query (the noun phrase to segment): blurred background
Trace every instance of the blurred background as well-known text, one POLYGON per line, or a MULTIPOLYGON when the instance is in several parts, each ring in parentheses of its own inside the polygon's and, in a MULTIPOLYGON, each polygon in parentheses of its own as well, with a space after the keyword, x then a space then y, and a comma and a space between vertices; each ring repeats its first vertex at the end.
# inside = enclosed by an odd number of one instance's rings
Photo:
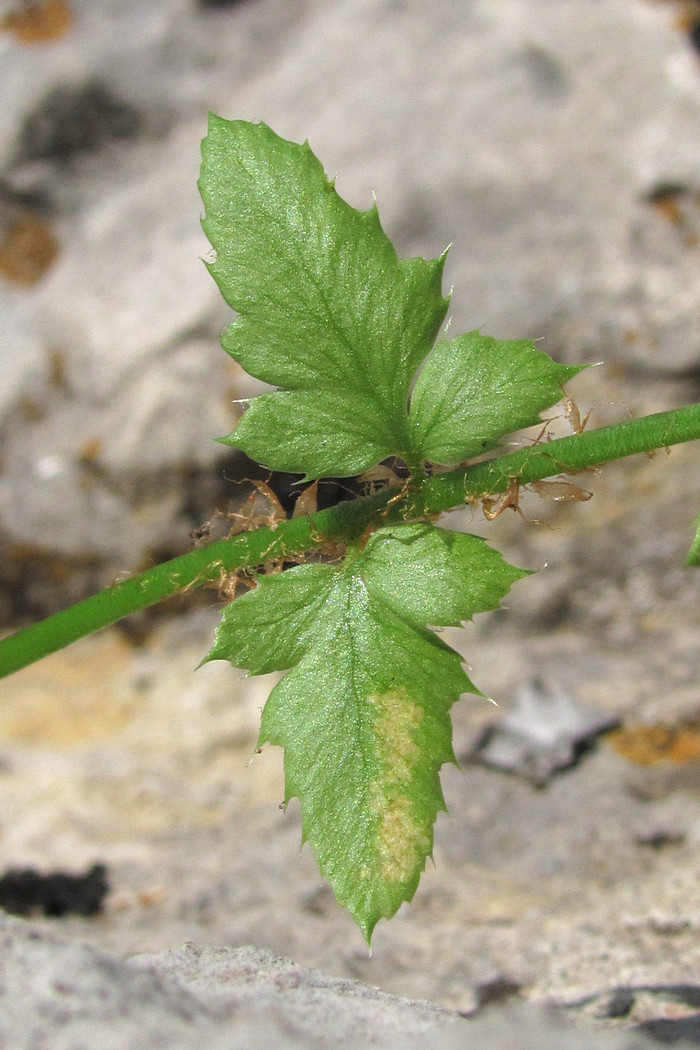
MULTIPOLYGON (((192 545, 191 533, 239 498, 236 481, 255 471, 211 440, 234 426, 233 400, 261 389, 217 345, 229 313, 201 261, 207 254, 196 182, 207 113, 267 122, 282 136, 309 142, 343 197, 365 209, 376 195, 381 221, 401 254, 435 256, 451 245, 446 272, 454 334, 478 327, 496 337, 529 337, 560 361, 602 363, 577 377, 570 390, 592 426, 689 403, 700 394, 700 3, 656 0, 125 0, 2 0, 0 10, 0 628, 17 626, 192 545)), ((613 893, 606 922, 585 926, 602 886, 627 887, 625 901, 664 899, 664 859, 652 866, 637 839, 668 831, 675 872, 687 872, 686 903, 700 832, 683 800, 699 790, 698 582, 682 565, 700 506, 696 447, 621 464, 574 481, 595 494, 590 503, 555 504, 531 495, 522 504, 528 523, 509 511, 487 526, 475 510, 450 522, 490 536, 517 565, 548 569, 515 590, 507 616, 498 612, 473 629, 468 651, 475 681, 508 708, 522 683, 537 680, 595 708, 602 718, 689 733, 690 767, 669 758, 650 790, 642 733, 641 766, 611 747, 582 787, 555 788, 534 816, 532 786, 475 769, 445 774, 454 824, 438 824, 438 874, 429 871, 409 918, 378 934, 374 969, 316 876, 308 851, 298 857, 297 810, 280 817, 280 761, 263 756, 247 771, 265 688, 214 664, 190 674, 209 643, 216 616, 201 603, 174 603, 183 616, 156 626, 147 618, 92 639, 8 681, 0 728, 6 754, 0 851, 4 863, 109 864, 114 896, 106 925, 78 930, 121 952, 189 937, 260 944, 400 992, 464 1005, 474 981, 508 966, 543 994, 570 988, 567 949, 599 960, 585 980, 609 984, 622 964, 606 943, 611 928, 632 959, 631 935, 613 924, 623 904, 613 893), (544 899, 563 902, 545 935, 540 922, 544 899), (424 957, 420 976, 412 965, 417 944, 424 957)), ((465 757, 494 710, 471 703, 456 720, 457 751, 465 757)), ((651 941, 644 974, 659 978, 658 957, 651 941)), ((678 971, 666 975, 678 980, 689 956, 677 942, 678 971)))

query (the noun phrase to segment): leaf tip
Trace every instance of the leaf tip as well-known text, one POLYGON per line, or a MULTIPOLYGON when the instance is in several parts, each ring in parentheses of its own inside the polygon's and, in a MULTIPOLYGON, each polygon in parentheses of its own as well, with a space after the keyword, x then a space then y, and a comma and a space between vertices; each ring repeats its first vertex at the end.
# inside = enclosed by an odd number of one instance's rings
POLYGON ((216 442, 225 445, 229 447, 237 447, 238 444, 235 438, 235 430, 227 435, 220 436, 213 439, 216 442))
POLYGON ((207 117, 207 123, 208 129, 219 126, 224 123, 228 123, 225 119, 216 114, 212 111, 209 111, 207 117))
POLYGON ((356 918, 354 918, 361 931, 368 947, 371 956, 372 951, 372 947, 371 943, 374 930, 380 917, 378 915, 377 917, 368 922, 363 922, 356 918))
POLYGON ((200 669, 203 666, 208 663, 221 658, 219 654, 216 651, 216 645, 214 645, 194 668, 195 671, 200 669))
POLYGON ((578 365, 571 365, 559 364, 559 367, 564 374, 565 372, 565 377, 562 381, 563 384, 576 377, 577 375, 591 367, 597 367, 597 363, 586 363, 578 365))
POLYGON ((686 559, 685 564, 689 567, 700 567, 700 515, 695 520, 695 524, 697 529, 696 534, 686 559))

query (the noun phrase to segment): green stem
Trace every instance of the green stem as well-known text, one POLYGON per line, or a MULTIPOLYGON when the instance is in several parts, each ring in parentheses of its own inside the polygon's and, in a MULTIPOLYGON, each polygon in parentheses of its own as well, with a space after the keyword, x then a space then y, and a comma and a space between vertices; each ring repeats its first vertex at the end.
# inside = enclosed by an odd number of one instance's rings
POLYGON ((446 511, 464 501, 488 493, 504 492, 514 477, 521 486, 559 474, 570 474, 586 470, 629 455, 657 450, 700 438, 700 403, 685 407, 639 418, 532 446, 476 464, 431 477, 421 487, 421 496, 426 512, 437 513, 446 511))
POLYGON ((221 578, 224 574, 283 558, 292 559, 334 540, 348 540, 361 534, 371 521, 384 514, 387 520, 408 515, 437 514, 486 494, 504 492, 514 478, 523 485, 555 475, 588 469, 615 459, 700 438, 700 405, 694 405, 525 448, 473 465, 421 479, 419 492, 394 487, 311 515, 281 523, 275 528, 263 527, 188 553, 115 585, 0 641, 0 678, 7 675, 99 629, 170 596, 221 578))
POLYGON ((290 558, 319 547, 329 540, 348 538, 362 531, 373 517, 383 509, 390 497, 387 489, 373 496, 337 505, 327 510, 281 523, 276 527, 261 527, 192 551, 154 567, 114 585, 0 641, 0 678, 9 674, 91 633, 172 596, 223 578, 227 574, 239 569, 252 568, 279 559, 290 558))

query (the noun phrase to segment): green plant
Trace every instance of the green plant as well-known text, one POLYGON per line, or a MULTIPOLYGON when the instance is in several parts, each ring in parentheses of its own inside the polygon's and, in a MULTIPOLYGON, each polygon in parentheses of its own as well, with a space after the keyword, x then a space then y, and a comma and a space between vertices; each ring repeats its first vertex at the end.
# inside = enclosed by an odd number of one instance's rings
MULTIPOLYGON (((0 673, 7 674, 84 635, 167 596, 241 569, 257 570, 257 587, 228 605, 207 660, 224 659, 255 674, 287 670, 264 706, 260 739, 285 748, 286 799, 300 797, 303 829, 322 871, 369 939, 378 918, 392 916, 402 901, 412 898, 433 842, 433 823, 443 803, 438 771, 453 759, 449 710, 463 692, 475 692, 459 657, 435 632, 494 607, 525 571, 509 565, 480 538, 436 526, 442 511, 480 499, 491 514, 516 504, 519 488, 625 456, 700 437, 700 404, 640 419, 496 454, 503 436, 536 423, 564 394, 564 384, 581 369, 558 364, 526 340, 499 341, 475 331, 452 339, 438 338, 448 305, 441 288, 443 260, 399 259, 381 227, 376 210, 357 212, 340 198, 308 146, 282 140, 264 125, 212 118, 203 149, 201 191, 205 206, 204 228, 217 256, 208 268, 237 317, 222 335, 222 345, 249 373, 278 389, 254 398, 233 434, 221 439, 275 470, 303 473, 305 480, 360 474, 392 456, 404 463, 409 477, 342 505, 213 543, 126 581, 0 642, 0 673), (283 561, 296 565, 265 575, 262 568, 283 561)), ((697 564, 700 538, 696 538, 688 562, 697 564)))

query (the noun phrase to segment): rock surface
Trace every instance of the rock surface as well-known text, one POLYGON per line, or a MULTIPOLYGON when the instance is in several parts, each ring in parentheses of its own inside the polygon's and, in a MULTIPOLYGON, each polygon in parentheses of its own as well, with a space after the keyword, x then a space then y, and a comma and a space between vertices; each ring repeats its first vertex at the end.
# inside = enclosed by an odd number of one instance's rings
POLYGON ((559 1016, 534 1009, 510 1008, 469 1020, 429 1004, 389 996, 357 982, 330 978, 253 948, 209 949, 188 945, 178 951, 120 961, 85 946, 64 942, 16 920, 0 918, 0 941, 3 959, 3 984, 0 993, 0 1037, 6 1050, 34 1050, 50 1044, 55 1050, 88 1050, 98 1044, 102 1050, 135 1050, 146 1045, 157 1050, 194 1050, 205 1043, 214 1050, 245 1050, 252 1046, 265 1050, 323 1050, 327 1047, 358 1048, 443 1047, 447 1050, 549 1050, 585 1050, 652 1050, 656 1043, 639 1033, 618 1035, 577 1032, 559 1016))
MULTIPOLYGON (((46 0, 55 35, 36 44, 0 28, 0 445, 0 617, 4 624, 68 601, 161 553, 189 548, 189 532, 231 494, 215 437, 233 426, 232 399, 258 390, 216 345, 227 314, 199 258, 207 253, 195 184, 206 111, 268 122, 284 136, 309 140, 345 197, 364 208, 375 191, 385 227, 403 253, 437 254, 452 241, 446 284, 454 283, 453 329, 532 337, 559 359, 608 362, 579 376, 571 388, 594 425, 697 400, 700 60, 668 5, 638 0, 473 0, 352 0, 210 4, 171 0, 46 0)), ((312 1044, 315 995, 337 1004, 339 984, 266 955, 473 1016, 440 1033, 439 1046, 520 1047, 531 1046, 644 1046, 641 1024, 660 1042, 697 1030, 699 965, 700 614, 697 575, 682 568, 697 507, 697 450, 691 446, 575 480, 596 493, 590 502, 566 506, 527 496, 522 511, 546 528, 507 514, 488 524, 463 512, 448 523, 487 535, 513 562, 542 571, 514 589, 508 610, 484 617, 463 637, 448 631, 472 666, 472 679, 501 705, 468 698, 455 711, 455 747, 463 768, 443 771, 450 816, 438 820, 435 856, 412 905, 377 929, 371 957, 300 846, 298 810, 277 808, 283 796, 280 755, 267 750, 251 760, 268 682, 240 679, 225 665, 195 667, 211 643, 216 611, 184 609, 133 646, 124 631, 109 630, 1 683, 0 716, 0 869, 79 872, 104 863, 111 888, 101 915, 37 920, 33 927, 3 919, 0 929, 13 970, 0 975, 9 1009, 35 995, 35 1036, 6 1034, 7 1047, 143 1046, 143 1029, 172 1047, 312 1044), (472 761, 475 743, 537 682, 598 725, 621 726, 544 787, 472 761), (264 1011, 277 973, 296 974, 310 1008, 265 1019, 240 1008, 243 959, 264 1011), (550 1002, 587 1029, 582 1035, 531 1013, 550 1002), (54 984, 71 973, 68 992, 54 984)), ((439 1026, 446 1015, 352 987, 347 1036, 366 1046, 369 1002, 386 1007, 377 1029, 391 1046, 392 1024, 439 1026)))
POLYGON ((3 682, 0 865, 81 871, 98 862, 106 865, 111 890, 103 914, 90 919, 70 915, 60 920, 61 935, 122 957, 175 950, 183 943, 236 947, 250 943, 338 977, 358 979, 394 995, 423 999, 469 1014, 502 986, 529 1002, 556 1003, 583 1024, 626 1027, 664 1019, 686 1020, 698 1011, 693 998, 677 1001, 670 990, 694 984, 700 961, 700 897, 698 886, 700 755, 682 752, 683 727, 697 711, 697 689, 669 676, 669 662, 697 681, 697 628, 670 630, 673 648, 659 629, 644 632, 648 658, 564 628, 528 638, 520 627, 515 591, 509 618, 493 613, 459 640, 477 683, 498 699, 499 708, 469 697, 454 709, 455 747, 462 769, 445 768, 442 779, 450 813, 437 821, 434 867, 429 865, 413 903, 375 931, 372 956, 319 877, 309 850, 301 851, 297 803, 283 813, 281 755, 273 748, 254 756, 259 714, 270 682, 240 679, 226 664, 211 663, 192 673, 212 637, 216 615, 202 610, 160 626, 144 649, 133 649, 115 630, 87 640, 3 682), (499 712, 513 707, 519 684, 537 677, 565 692, 574 704, 648 732, 648 752, 642 734, 609 736, 545 788, 470 761, 476 739, 499 712), (632 1001, 624 1016, 608 1010, 619 987, 631 989, 632 1001), (660 748, 653 730, 670 725, 669 747, 660 748))

